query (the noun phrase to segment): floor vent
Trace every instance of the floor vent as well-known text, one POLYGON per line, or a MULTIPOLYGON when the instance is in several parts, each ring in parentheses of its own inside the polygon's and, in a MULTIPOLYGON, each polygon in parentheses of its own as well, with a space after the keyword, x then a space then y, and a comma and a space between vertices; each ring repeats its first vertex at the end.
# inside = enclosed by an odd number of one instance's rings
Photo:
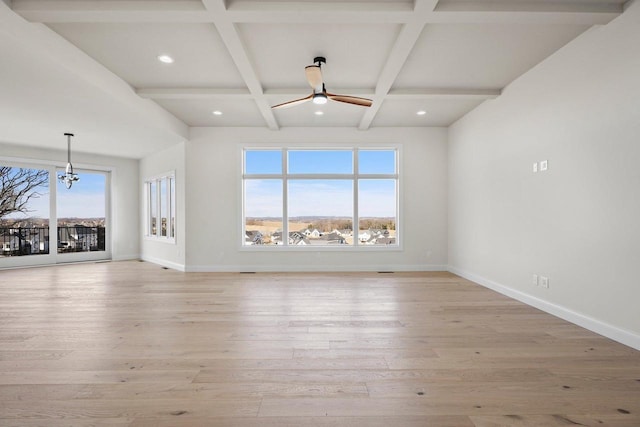
POLYGON ((392 274, 395 272, 391 271, 378 271, 378 274, 392 274))
POLYGON ((254 274, 257 272, 253 271, 242 271, 238 273, 242 274, 254 274))

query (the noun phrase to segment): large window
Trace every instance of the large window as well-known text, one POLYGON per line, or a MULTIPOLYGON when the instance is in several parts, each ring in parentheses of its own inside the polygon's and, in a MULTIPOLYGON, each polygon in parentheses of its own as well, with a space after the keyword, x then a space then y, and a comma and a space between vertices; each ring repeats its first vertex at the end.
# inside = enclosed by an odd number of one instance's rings
POLYGON ((109 210, 110 173, 106 170, 75 169, 81 180, 68 189, 56 177, 65 170, 55 162, 44 161, 24 164, 21 159, 0 159, 0 267, 19 266, 106 259, 110 258, 109 210))
POLYGON ((0 257, 35 255, 49 254, 50 234, 50 192, 49 188, 50 172, 45 169, 28 168, 5 165, 0 165, 0 257))
POLYGON ((243 157, 243 223, 242 244, 246 246, 349 247, 398 246, 398 158, 397 149, 380 149, 245 149, 243 157))
POLYGON ((146 233, 147 237, 156 238, 168 241, 175 241, 176 220, 175 215, 175 173, 169 173, 161 176, 145 180, 146 208, 146 216, 147 220, 146 229, 146 233))

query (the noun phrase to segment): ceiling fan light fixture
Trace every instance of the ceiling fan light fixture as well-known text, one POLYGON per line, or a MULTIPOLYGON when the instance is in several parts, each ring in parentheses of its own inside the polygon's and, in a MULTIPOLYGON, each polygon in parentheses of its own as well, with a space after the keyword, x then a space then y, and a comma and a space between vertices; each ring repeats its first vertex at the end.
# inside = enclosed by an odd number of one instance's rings
POLYGON ((305 72, 307 80, 313 90, 311 94, 303 98, 296 99, 272 106, 271 109, 281 109, 296 106, 311 101, 317 105, 322 105, 327 103, 329 99, 333 101, 364 107, 371 107, 373 101, 370 99, 347 95, 341 95, 330 93, 326 91, 321 71, 321 67, 327 60, 323 57, 316 57, 313 62, 316 64, 305 67, 305 72))
POLYGON ((313 95, 313 100, 312 100, 314 104, 321 105, 326 104, 328 99, 326 95, 323 93, 317 93, 313 95))

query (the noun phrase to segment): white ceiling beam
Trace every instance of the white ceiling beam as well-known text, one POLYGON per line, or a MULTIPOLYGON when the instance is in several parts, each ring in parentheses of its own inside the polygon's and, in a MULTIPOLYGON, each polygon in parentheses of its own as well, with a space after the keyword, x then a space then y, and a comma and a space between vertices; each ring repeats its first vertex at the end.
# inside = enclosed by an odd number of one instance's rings
MULTIPOLYGON (((265 96, 303 96, 311 94, 312 90, 308 87, 290 88, 280 88, 268 89, 264 91, 265 96)), ((339 88, 331 87, 331 93, 338 94, 344 94, 362 96, 372 96, 376 91, 372 88, 339 88)))
MULTIPOLYGON (((420 20, 416 20, 404 25, 389 55, 378 80, 372 105, 365 111, 359 125, 359 130, 367 130, 370 126, 397 77, 410 53, 418 39, 425 25, 424 21, 420 20)), ((436 6, 439 0, 415 0, 415 11, 418 13, 430 13, 436 6)))
POLYGON ((570 13, 581 12, 603 13, 620 12, 622 9, 622 2, 608 1, 602 2, 590 0, 541 0, 537 1, 527 0, 523 1, 503 0, 485 0, 481 1, 473 0, 441 0, 435 9, 436 12, 544 12, 566 12, 570 13))
POLYGON ((61 23, 69 22, 184 23, 217 22, 219 11, 227 22, 238 23, 305 23, 324 22, 350 24, 405 24, 413 22, 418 18, 425 24, 434 23, 470 23, 567 24, 587 25, 606 24, 623 12, 623 4, 613 2, 597 3, 587 0, 574 1, 558 0, 512 2, 508 0, 441 0, 435 9, 427 10, 412 9, 407 2, 281 2, 259 1, 232 3, 230 9, 219 9, 203 8, 203 2, 208 5, 211 0, 85 0, 81 1, 67 0, 13 0, 11 4, 12 10, 32 22, 61 23))
POLYGON ((464 100, 481 100, 494 99, 500 96, 502 91, 501 89, 476 89, 454 88, 423 88, 421 89, 414 89, 390 90, 385 99, 441 99, 464 100))
POLYGON ((520 24, 524 25, 535 24, 542 25, 546 24, 563 25, 583 25, 587 26, 598 25, 604 25, 619 16, 622 12, 603 12, 599 13, 587 12, 511 12, 498 11, 492 12, 461 12, 438 12, 433 14, 427 19, 427 23, 434 24, 520 24))
MULTIPOLYGON (((147 99, 180 99, 184 100, 199 99, 253 99, 253 95, 246 89, 210 88, 140 88, 135 92, 141 97, 147 99)), ((497 98, 501 93, 500 89, 441 88, 440 88, 417 88, 413 89, 402 89, 390 90, 385 98, 401 100, 414 99, 470 99, 483 100, 497 98)), ((307 88, 280 88, 265 90, 263 94, 266 98, 280 97, 301 97, 310 92, 307 88)), ((376 89, 370 88, 335 88, 332 92, 367 97, 373 97, 376 89)))
POLYGON ((591 0, 527 0, 523 1, 503 0, 440 0, 434 11, 426 17, 427 23, 494 24, 506 23, 519 24, 560 24, 589 25, 606 24, 623 12, 622 4, 611 2, 595 2, 591 0))
POLYGON ((213 17, 204 8, 200 0, 158 0, 150 1, 128 0, 124 1, 102 0, 86 0, 80 1, 58 0, 13 0, 11 4, 12 10, 31 22, 61 23, 70 22, 117 22, 122 23, 179 22, 190 23, 213 22, 213 17))
POLYGON ((329 10, 341 12, 358 12, 370 10, 394 12, 399 11, 406 11, 411 12, 414 8, 413 2, 401 1, 351 1, 347 0, 341 1, 324 1, 320 2, 298 1, 245 0, 241 1, 231 1, 227 9, 229 12, 244 11, 260 11, 289 12, 293 10, 304 12, 312 11, 319 12, 329 10))
POLYGON ((263 89, 253 65, 247 53, 246 48, 243 43, 233 22, 229 21, 226 16, 225 0, 203 0, 204 7, 216 17, 215 24, 218 31, 246 85, 254 100, 268 127, 273 130, 278 130, 279 126, 270 105, 263 93, 263 89))
POLYGON ((147 99, 215 99, 224 98, 247 99, 254 98, 248 89, 204 88, 140 88, 135 91, 141 97, 147 99))

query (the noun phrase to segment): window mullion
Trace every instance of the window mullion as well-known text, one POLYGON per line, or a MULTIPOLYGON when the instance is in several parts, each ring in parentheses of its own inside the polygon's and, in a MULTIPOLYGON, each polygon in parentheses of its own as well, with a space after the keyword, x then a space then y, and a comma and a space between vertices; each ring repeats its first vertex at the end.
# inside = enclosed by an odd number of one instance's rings
POLYGON ((359 192, 358 188, 359 182, 359 150, 354 149, 354 161, 353 188, 353 217, 352 222, 353 246, 355 247, 359 246, 359 237, 358 239, 359 223, 358 196, 359 192))
POLYGON ((282 151, 282 204, 283 202, 282 211, 282 217, 283 221, 282 232, 282 242, 285 247, 289 245, 289 225, 288 198, 288 169, 287 154, 287 150, 283 148, 282 151))
POLYGON ((161 226, 162 228, 161 219, 161 189, 160 180, 156 180, 156 232, 155 237, 160 237, 161 235, 161 226))

